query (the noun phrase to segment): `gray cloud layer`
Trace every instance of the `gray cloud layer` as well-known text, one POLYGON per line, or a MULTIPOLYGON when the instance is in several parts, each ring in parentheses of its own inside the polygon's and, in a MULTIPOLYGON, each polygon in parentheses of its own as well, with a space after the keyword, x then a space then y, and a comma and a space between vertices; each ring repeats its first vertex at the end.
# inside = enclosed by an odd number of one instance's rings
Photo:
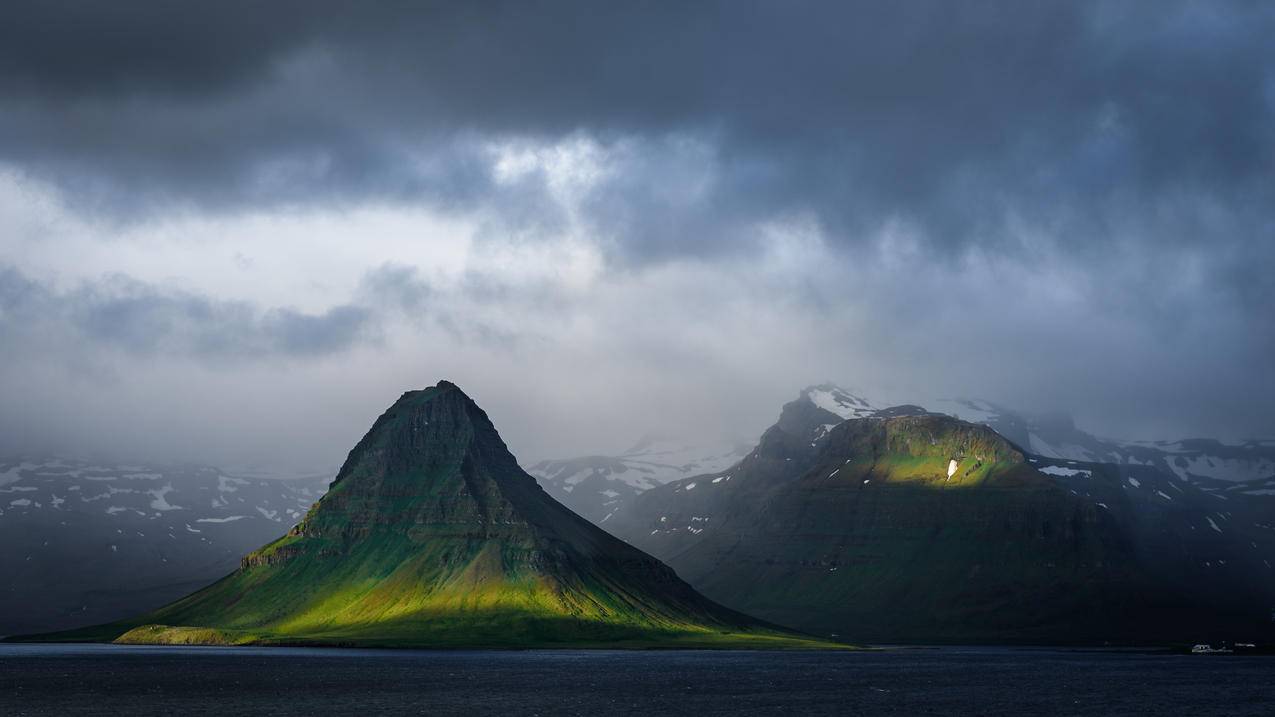
POLYGON ((373 335, 369 310, 355 305, 338 305, 320 314, 309 314, 285 307, 262 309, 248 302, 219 300, 187 291, 157 287, 122 276, 111 276, 64 292, 30 279, 16 269, 0 267, 0 341, 10 348, 12 358, 51 351, 48 339, 69 339, 73 345, 83 343, 95 350, 112 349, 136 356, 158 355, 191 357, 214 362, 278 356, 301 357, 323 356, 349 349, 354 344, 373 335))
POLYGON ((678 168, 642 160, 592 198, 592 217, 601 231, 621 237, 626 256, 702 253, 709 243, 738 244, 743 226, 768 217, 810 211, 841 241, 856 241, 893 216, 912 220, 936 250, 954 250, 971 242, 1014 250, 1022 226, 1063 234, 1074 252, 1101 257, 1112 243, 1145 242, 1172 248, 1219 238, 1243 248, 1270 237, 1264 207, 1272 199, 1274 10, 1262 4, 1142 3, 712 3, 607 6, 563 3, 440 4, 416 9, 395 4, 174 4, 143 12, 76 3, 34 3, 14 10, 0 35, 0 85, 9 97, 0 116, 2 156, 112 203, 138 193, 201 204, 391 196, 454 205, 484 200, 497 190, 475 147, 483 137, 559 137, 583 130, 607 142, 637 137, 658 145, 682 136, 702 138, 710 149, 693 159, 711 172, 712 186, 701 200, 685 206, 660 194, 656 175, 678 168))
MULTIPOLYGON (((770 256, 774 225, 809 227, 830 249, 829 277, 758 277, 745 306, 780 305, 826 317, 841 353, 885 372, 898 363, 931 380, 1089 411, 1135 431, 1170 414, 1196 414, 1236 432, 1270 433, 1275 420, 1268 359, 1275 351, 1275 54, 1275 6, 1243 2, 763 3, 172 3, 149 7, 34 1, 10 6, 0 36, 0 163, 58 187, 74 210, 126 225, 179 210, 219 215, 283 207, 296 211, 384 202, 482 216, 488 238, 513 241, 551 240, 574 222, 600 245, 616 280, 680 263, 701 267, 708 283, 770 256), (501 179, 492 145, 593 142, 606 154, 607 170, 564 207, 544 173, 501 179), (929 353, 928 341, 948 348, 946 361, 929 353)), ((442 298, 407 267, 382 267, 325 313, 301 313, 112 279, 59 293, 20 273, 0 274, 0 302, 9 318, 38 310, 96 342, 167 354, 331 356, 378 338, 385 315, 417 317, 442 298)), ((476 273, 466 288, 466 310, 533 304, 538 315, 576 317, 582 310, 551 289, 507 286, 476 273)), ((526 326, 447 311, 428 320, 455 338, 509 348, 526 339, 526 326)), ((831 358, 815 377, 794 366, 774 379, 785 386, 838 376, 831 358)), ((669 345, 693 346, 685 321, 664 326, 669 345)), ((787 356, 783 347, 758 347, 759 365, 787 356)), ((630 303, 603 320, 622 321, 644 310, 630 303)), ((538 326, 534 339, 577 345, 538 326)), ((677 371, 703 369, 687 348, 677 371)))

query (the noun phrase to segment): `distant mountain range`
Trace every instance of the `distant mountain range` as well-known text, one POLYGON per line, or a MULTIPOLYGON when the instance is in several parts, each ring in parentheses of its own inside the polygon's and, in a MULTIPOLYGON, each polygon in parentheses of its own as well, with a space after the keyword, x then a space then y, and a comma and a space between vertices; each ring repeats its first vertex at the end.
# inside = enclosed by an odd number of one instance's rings
POLYGON ((867 641, 1127 642, 1271 636, 1275 591, 1275 514, 1268 495, 1271 478, 1229 483, 1194 471, 1226 465, 1231 478, 1259 474, 1269 455, 1261 442, 1238 447, 1209 442, 1124 446, 1065 434, 974 402, 960 404, 983 423, 970 423, 914 405, 883 408, 834 386, 803 390, 745 458, 727 469, 667 483, 618 506, 606 527, 617 535, 665 560, 706 595, 745 612, 811 632, 867 641), (1122 464, 1079 460, 1083 457, 1123 458, 1122 464))
POLYGON ((382 415, 352 451, 327 492, 287 534, 246 556, 237 570, 210 586, 151 613, 107 625, 39 638, 58 640, 104 640, 151 644, 330 644, 378 646, 689 646, 800 646, 817 643, 717 605, 700 595, 659 561, 604 532, 549 497, 513 458, 485 413, 455 385, 444 381, 427 390, 407 392, 382 415))
POLYGON ((935 401, 936 410, 989 426, 1033 454, 1051 458, 1130 465, 1151 466, 1173 474, 1187 481, 1245 482, 1275 477, 1275 440, 1249 440, 1230 443, 1206 438, 1148 441, 1119 441, 1097 437, 1078 429, 1068 416, 1059 416, 1030 418, 987 402, 964 399, 935 401))
POLYGON ((243 554, 292 526, 326 490, 330 476, 278 479, 224 472, 209 466, 107 465, 79 460, 29 457, 0 461, 0 574, 7 576, 0 594, 0 634, 58 629, 116 619, 168 602, 231 571, 243 554))
POLYGON ((527 469, 553 497, 589 520, 602 525, 617 506, 641 492, 680 478, 717 471, 735 463, 747 453, 750 447, 747 443, 694 446, 672 439, 647 436, 626 451, 616 456, 585 456, 569 459, 540 461, 527 469))

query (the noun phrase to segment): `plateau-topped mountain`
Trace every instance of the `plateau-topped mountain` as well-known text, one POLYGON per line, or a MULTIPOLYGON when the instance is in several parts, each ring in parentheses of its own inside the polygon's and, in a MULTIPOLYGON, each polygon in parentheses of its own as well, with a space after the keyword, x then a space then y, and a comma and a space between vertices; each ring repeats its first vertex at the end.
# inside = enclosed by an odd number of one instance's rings
POLYGON ((964 398, 908 397, 907 402, 888 402, 830 384, 805 388, 799 397, 836 416, 838 421, 852 418, 881 417, 903 413, 939 413, 990 427, 1027 453, 1046 458, 1153 467, 1192 482, 1246 482, 1275 478, 1275 440, 1253 439, 1230 443, 1208 438, 1147 441, 1122 441, 1099 437, 1077 428, 1070 416, 1055 414, 1032 414, 1010 409, 987 400, 964 398))
MULTIPOLYGON (((831 384, 806 387, 798 398, 823 411, 818 425, 827 430, 847 419, 921 413, 940 413, 990 427, 1027 453, 1044 458, 1152 467, 1208 490, 1233 490, 1252 495, 1263 495, 1267 481, 1275 483, 1275 440, 1253 440, 1231 443, 1210 439, 1135 442, 1104 439, 1078 429, 1069 417, 1058 415, 1029 415, 980 399, 907 397, 909 403, 889 402, 831 384)), ((724 450, 719 446, 697 448, 677 443, 677 455, 696 458, 663 463, 679 465, 676 470, 650 470, 651 461, 620 456, 592 456, 541 462, 530 470, 553 495, 599 525, 636 494, 662 484, 702 474, 719 474, 751 449, 724 450)))
POLYGON ((808 631, 870 641, 1128 642, 1271 636, 1270 609, 1275 603, 1275 534, 1259 506, 1198 485, 1152 466, 1082 462, 1032 455, 990 428, 910 405, 881 410, 841 390, 816 387, 788 404, 751 453, 727 470, 677 481, 645 492, 620 507, 606 526, 616 534, 666 561, 704 594, 742 611, 808 631))
POLYGON ((0 573, 6 578, 0 591, 0 635, 55 630, 124 618, 162 605, 218 579, 237 566, 242 555, 295 524, 326 489, 331 477, 269 477, 195 465, 118 464, 52 457, 0 459, 0 573))
POLYGON ((211 586, 149 614, 102 627, 58 635, 54 639, 110 639, 128 643, 327 644, 442 646, 545 646, 594 645, 797 646, 809 642, 708 601, 657 560, 602 531, 553 500, 519 467, 485 413, 454 384, 442 382, 432 388, 406 393, 380 417, 351 453, 326 494, 287 535, 246 556, 238 570, 211 586))

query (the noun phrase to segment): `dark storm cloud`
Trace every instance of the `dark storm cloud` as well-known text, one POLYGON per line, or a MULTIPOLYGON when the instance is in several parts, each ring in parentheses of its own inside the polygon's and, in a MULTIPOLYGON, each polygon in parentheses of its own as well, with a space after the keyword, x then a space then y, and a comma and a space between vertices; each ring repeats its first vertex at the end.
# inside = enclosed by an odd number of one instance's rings
POLYGON ((361 277, 354 300, 386 323, 402 318, 418 329, 438 328, 457 345, 476 345, 506 353, 532 337, 526 326, 513 328, 507 321, 501 325, 473 312, 473 308, 496 307, 497 315, 515 311, 517 307, 529 308, 538 313, 561 313, 567 308, 565 302, 555 300, 553 287, 512 287, 503 282, 481 274, 468 274, 457 285, 446 290, 437 290, 413 267, 390 263, 371 269, 361 277))
MULTIPOLYGON (((124 222, 188 210, 216 215, 285 207, 302 210, 399 203, 476 217, 479 238, 518 243, 575 231, 605 249, 604 284, 652 273, 678 263, 701 268, 705 285, 717 285, 770 257, 775 229, 809 231, 831 248, 820 264, 753 276, 750 310, 774 306, 823 319, 818 336, 795 348, 770 335, 723 337, 722 345, 749 339, 768 380, 798 385, 825 378, 873 381, 874 376, 797 375, 818 343, 822 372, 851 356, 861 365, 1042 405, 1083 406, 1135 435, 1150 413, 1207 416, 1212 425, 1266 434, 1274 423, 1268 355, 1275 350, 1275 52, 1275 4, 1254 2, 795 2, 606 3, 565 1, 464 3, 176 2, 157 5, 51 2, 9 4, 0 27, 0 168, 49 182, 64 193, 67 208, 124 222), (578 143, 597 147, 604 169, 563 202, 543 166, 509 177, 497 170, 495 148, 578 143)), ((102 284, 61 293, 11 274, 0 285, 0 306, 39 305, 79 333, 123 346, 228 346, 227 353, 324 354, 359 342, 390 312, 482 345, 514 346, 525 322, 482 316, 515 306, 550 319, 584 312, 549 288, 507 284, 474 271, 459 308, 409 267, 386 266, 367 275, 347 307, 307 316, 166 290, 102 284)), ((656 346, 687 346, 675 371, 701 374, 706 349, 687 326, 700 294, 687 293, 633 355, 651 358, 656 346)), ((645 314, 648 297, 598 307, 597 323, 622 326, 645 314)), ((743 309, 724 301, 701 334, 743 309)))
POLYGON ((492 306, 531 304, 545 308, 545 290, 516 289, 478 276, 447 292, 437 291, 412 267, 387 263, 364 274, 351 298, 321 312, 309 313, 288 307, 263 307, 251 301, 225 300, 190 291, 156 285, 118 274, 80 283, 67 291, 27 276, 16 268, 0 266, 0 344, 10 348, 10 357, 47 355, 51 341, 66 340, 74 353, 111 348, 133 357, 166 356, 216 362, 280 356, 297 359, 320 358, 383 342, 383 324, 403 319, 420 329, 440 328, 454 341, 506 349, 521 339, 518 334, 474 316, 454 316, 450 307, 458 302, 492 306))
POLYGON ((285 307, 263 309, 251 303, 219 300, 188 291, 166 289, 117 275, 93 282, 85 282, 68 292, 31 280, 14 268, 0 268, 0 337, 15 359, 19 353, 44 352, 50 339, 69 338, 77 350, 111 348, 133 356, 177 355, 212 361, 277 356, 308 358, 344 351, 369 338, 372 330, 370 310, 355 305, 339 305, 316 315, 285 307))
POLYGON ((811 212, 835 241, 859 241, 891 218, 906 218, 934 248, 958 251, 972 243, 1017 250, 1022 226, 1063 234, 1076 255, 1105 255, 1110 242, 1196 243, 1269 244, 1275 91, 1275 9, 1257 3, 782 3, 610 4, 558 2, 472 4, 175 3, 154 7, 34 3, 11 10, 0 36, 0 82, 8 97, 0 114, 0 157, 113 205, 144 197, 206 205, 389 197, 462 208, 491 200, 498 191, 480 151, 483 140, 507 137, 558 139, 582 131, 606 144, 633 138, 654 144, 631 151, 632 168, 597 189, 587 205, 595 229, 619 240, 618 255, 632 259, 708 253, 750 242, 750 223, 811 212), (692 203, 659 192, 678 158, 699 163, 709 189, 692 203), (680 137, 699 138, 708 149, 689 158, 668 145, 680 137))

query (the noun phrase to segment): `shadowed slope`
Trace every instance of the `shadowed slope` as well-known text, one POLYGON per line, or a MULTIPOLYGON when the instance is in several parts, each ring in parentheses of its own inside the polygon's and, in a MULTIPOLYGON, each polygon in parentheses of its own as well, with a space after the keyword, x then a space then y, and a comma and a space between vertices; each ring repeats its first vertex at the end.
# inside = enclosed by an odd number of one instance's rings
POLYGON ((685 479, 648 491, 626 504, 606 526, 635 545, 666 561, 703 594, 741 611, 808 631, 862 641, 1095 643, 1256 638, 1270 633, 1266 593, 1240 573, 1262 570, 1261 538, 1220 512, 1210 516, 1192 508, 1207 500, 1217 512, 1226 501, 1192 495, 1190 486, 1165 486, 1155 503, 1182 511, 1172 520, 1146 513, 1138 479, 1123 480, 1114 468, 1089 464, 1038 470, 1035 461, 991 429, 909 406, 841 422, 802 398, 785 406, 781 418, 744 460, 722 472, 685 479))
MULTIPOLYGON (((730 595, 732 605, 819 631, 879 640, 1055 640, 1061 625, 1078 626, 1077 617, 1109 607, 1142 586, 1130 543, 1104 511, 1075 497, 1029 466, 1021 453, 989 429, 941 416, 849 420, 831 431, 810 468, 797 479, 767 493, 762 514, 723 527, 730 538, 703 544, 677 562, 708 595, 730 595), (708 564, 733 566, 726 571, 710 571, 708 564)), ((1102 618, 1083 639, 1101 639, 1114 624, 1102 618)))

